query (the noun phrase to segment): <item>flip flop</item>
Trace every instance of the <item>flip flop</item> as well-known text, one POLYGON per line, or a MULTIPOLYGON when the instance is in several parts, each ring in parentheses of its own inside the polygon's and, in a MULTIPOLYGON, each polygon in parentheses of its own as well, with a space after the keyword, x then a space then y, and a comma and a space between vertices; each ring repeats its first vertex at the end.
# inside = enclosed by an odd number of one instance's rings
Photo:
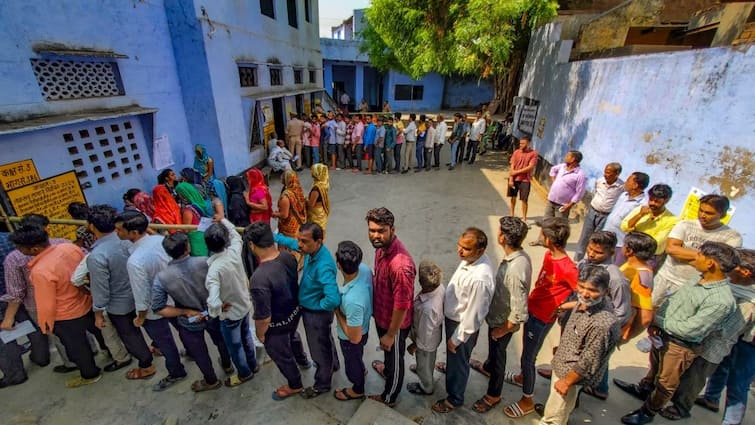
POLYGON ((480 360, 472 359, 469 362, 470 367, 474 370, 487 377, 488 378, 490 378, 490 374, 484 367, 484 363, 479 361, 480 360))
POLYGON ((512 372, 506 371, 504 374, 504 382, 515 386, 522 387, 522 384, 517 382, 514 378, 519 375, 517 374, 512 372))
POLYGON ((437 362, 435 365, 435 369, 439 372, 445 374, 446 374, 446 363, 444 362, 437 362))
POLYGON ((488 396, 484 396, 475 402, 473 406, 473 410, 477 412, 482 414, 486 413, 491 410, 501 402, 502 398, 499 397, 496 401, 491 403, 488 398, 488 396))
POLYGON ((240 385, 250 380, 254 377, 254 373, 253 372, 250 376, 246 377, 241 377, 238 375, 233 375, 225 380, 224 385, 228 387, 235 387, 240 385))
POLYGON ((354 396, 348 393, 347 388, 343 388, 335 390, 333 394, 336 399, 340 401, 363 400, 367 397, 363 394, 354 396))
POLYGON ((156 369, 154 365, 147 368, 136 368, 129 370, 126 374, 126 378, 130 380, 136 380, 145 379, 150 377, 156 374, 156 369))
POLYGON ((432 410, 439 413, 448 413, 452 412, 455 408, 456 407, 452 405, 446 400, 448 399, 441 399, 432 405, 432 410))
POLYGON ((519 406, 517 402, 507 405, 503 410, 505 415, 511 418, 520 418, 535 412, 535 408, 534 407, 526 411, 519 406))
POLYGON ((379 376, 385 379, 384 371, 385 367, 384 362, 378 360, 374 360, 371 364, 371 366, 379 376), (382 369, 378 369, 378 366, 382 366, 382 369))
POLYGON ((281 401, 286 399, 294 395, 298 394, 302 392, 302 389, 296 390, 288 389, 292 392, 287 393, 283 392, 282 391, 285 386, 283 386, 278 388, 272 392, 272 399, 276 401, 281 401))

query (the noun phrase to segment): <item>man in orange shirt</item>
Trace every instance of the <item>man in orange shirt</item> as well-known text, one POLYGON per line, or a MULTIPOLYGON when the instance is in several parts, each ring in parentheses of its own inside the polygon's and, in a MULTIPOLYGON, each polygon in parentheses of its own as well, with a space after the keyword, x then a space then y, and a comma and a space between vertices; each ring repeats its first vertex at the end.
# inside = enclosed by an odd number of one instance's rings
POLYGON ((80 248, 70 243, 51 245, 45 229, 39 226, 25 225, 11 235, 10 239, 23 254, 35 257, 28 264, 30 280, 35 290, 34 294, 38 312, 38 323, 43 333, 48 334, 52 332, 60 338, 70 359, 79 367, 80 377, 66 381, 66 387, 73 388, 94 383, 101 379, 101 370, 95 363, 87 338, 86 331, 96 335, 101 331, 95 326, 91 296, 71 283, 70 278, 84 256, 80 248))

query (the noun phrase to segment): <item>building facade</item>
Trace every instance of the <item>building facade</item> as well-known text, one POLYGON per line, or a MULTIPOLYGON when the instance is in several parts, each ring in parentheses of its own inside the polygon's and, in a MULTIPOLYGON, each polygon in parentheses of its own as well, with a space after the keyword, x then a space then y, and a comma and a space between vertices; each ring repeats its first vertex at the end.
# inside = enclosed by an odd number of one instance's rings
POLYGON ((95 9, 89 1, 75 0, 63 2, 5 2, 0 8, 0 26, 5 36, 0 41, 0 139, 1 153, 0 165, 32 159, 41 179, 74 170, 88 202, 121 205, 121 195, 131 187, 151 189, 160 170, 167 167, 179 170, 193 165, 195 144, 204 144, 213 159, 217 176, 236 174, 263 161, 266 156, 265 142, 274 131, 282 133, 289 112, 308 113, 322 93, 322 63, 318 38, 318 5, 316 0, 264 0, 243 2, 231 1, 160 0, 145 2, 101 1, 95 9))
POLYGON ((364 9, 356 9, 351 17, 331 29, 331 38, 320 38, 323 62, 323 87, 335 100, 339 100, 342 93, 347 93, 351 99, 350 110, 358 110, 363 99, 367 102, 370 111, 381 111, 384 100, 388 102, 392 111, 436 111, 455 108, 474 109, 491 100, 494 94, 492 84, 484 80, 456 78, 448 78, 436 73, 430 73, 417 80, 394 70, 382 72, 370 66, 368 56, 359 52, 360 41, 358 37, 364 19, 364 9))

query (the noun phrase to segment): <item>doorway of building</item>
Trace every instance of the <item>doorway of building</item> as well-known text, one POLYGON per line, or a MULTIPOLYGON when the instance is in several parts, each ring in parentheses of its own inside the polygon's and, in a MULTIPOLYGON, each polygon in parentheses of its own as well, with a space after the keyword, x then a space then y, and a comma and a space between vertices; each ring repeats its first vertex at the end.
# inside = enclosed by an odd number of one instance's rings
POLYGON ((283 138, 285 134, 285 127, 286 119, 283 98, 279 97, 279 98, 272 98, 275 130, 276 134, 278 138, 283 138))

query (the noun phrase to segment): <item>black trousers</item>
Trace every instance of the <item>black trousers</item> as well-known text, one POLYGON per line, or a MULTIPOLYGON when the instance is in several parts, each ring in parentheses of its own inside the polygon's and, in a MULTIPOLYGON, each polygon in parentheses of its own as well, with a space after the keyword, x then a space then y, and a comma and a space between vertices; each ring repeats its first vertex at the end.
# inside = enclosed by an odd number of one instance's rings
POLYGON ((170 376, 174 378, 183 377, 187 374, 183 365, 180 359, 180 355, 171 331, 169 319, 163 318, 155 320, 145 320, 144 327, 148 334, 153 340, 157 347, 162 353, 165 359, 165 365, 170 376))
POLYGON ((467 151, 465 156, 465 160, 468 160, 470 164, 473 164, 475 161, 479 144, 481 142, 477 141, 470 141, 468 142, 467 151))
POLYGON ((353 168, 353 163, 354 145, 352 144, 345 144, 343 148, 345 157, 344 158, 344 168, 353 168))
POLYGON ((355 158, 355 168, 356 168, 360 171, 362 171, 362 162, 364 154, 363 150, 363 146, 362 144, 358 144, 354 146, 355 153, 356 151, 355 158))
POLYGON ((294 358, 299 365, 309 365, 309 360, 305 351, 302 339, 298 331, 295 331, 291 337, 291 350, 292 348, 294 358))
POLYGON ((488 387, 487 391, 487 395, 491 397, 500 397, 504 381, 505 369, 507 357, 506 350, 512 337, 513 333, 509 333, 497 340, 493 340, 488 330, 488 342, 489 346, 488 357, 484 363, 483 367, 490 375, 488 387))
POLYGON ((59 337, 66 350, 68 357, 79 368, 80 376, 85 379, 93 379, 100 375, 101 369, 96 365, 92 351, 87 338, 87 331, 93 334, 101 334, 99 330, 95 327, 94 313, 90 311, 85 315, 75 319, 56 321, 54 325, 54 334, 59 337))
MULTIPOLYGON (((446 377, 447 400, 454 406, 461 406, 464 401, 464 395, 466 388, 470 371, 469 361, 473 350, 476 344, 479 332, 475 332, 463 343, 457 347, 455 353, 447 352, 446 377)), ((447 341, 454 333, 460 322, 458 322, 445 318, 446 336, 447 341)))
POLYGON ((287 381, 287 385, 292 389, 299 389, 303 387, 301 374, 296 363, 293 346, 294 335, 299 333, 294 331, 285 333, 273 334, 269 332, 265 335, 265 348, 268 354, 276 365, 287 381))
POLYGON ((338 357, 332 333, 332 324, 335 314, 331 311, 319 311, 303 309, 302 314, 303 322, 311 357, 314 362, 316 367, 314 388, 319 391, 330 391, 333 372, 339 368, 338 361, 338 357))
POLYGON ((339 339, 342 354, 344 358, 344 363, 346 375, 352 385, 353 392, 357 394, 364 394, 365 390, 365 374, 366 370, 363 357, 364 352, 364 348, 368 340, 368 334, 364 334, 358 344, 351 343, 349 340, 339 339))
POLYGON ((401 155, 403 144, 396 144, 393 149, 394 161, 395 166, 394 169, 395 172, 398 173, 401 171, 401 155))
POLYGON ((457 156, 456 160, 457 164, 463 162, 465 155, 465 151, 466 141, 463 137, 459 140, 458 144, 459 143, 457 150, 457 156))
POLYGON ((24 305, 20 305, 15 316, 15 324, 28 320, 34 325, 36 331, 26 336, 31 344, 30 360, 35 364, 43 367, 48 365, 50 362, 50 356, 49 337, 41 332, 40 328, 27 311, 24 305))
POLYGON ((205 331, 209 334, 217 347, 221 357, 222 367, 227 368, 231 366, 231 360, 228 351, 223 342, 219 327, 219 320, 215 318, 208 322, 205 329, 190 330, 179 325, 178 328, 179 337, 188 353, 194 360, 197 366, 200 370, 206 383, 213 385, 218 381, 205 339, 205 331))
POLYGON ((439 169, 440 165, 440 155, 443 145, 439 144, 435 144, 433 149, 434 163, 434 167, 439 169))
MULTIPOLYGON (((385 388, 381 396, 386 403, 394 403, 402 389, 405 372, 405 367, 404 356, 406 349, 406 340, 409 334, 410 328, 406 328, 399 331, 395 338, 392 348, 388 351, 384 351, 384 362, 385 388)), ((387 333, 387 329, 376 327, 378 335, 380 338, 387 333)))
POLYGON ((124 345, 129 353, 138 360, 138 366, 141 368, 146 368, 151 366, 153 362, 153 357, 140 329, 133 325, 133 320, 136 316, 135 310, 129 313, 122 315, 108 313, 109 318, 124 345))
POLYGON ((433 148, 424 148, 424 168, 429 170, 432 166, 431 160, 433 153, 433 148))

